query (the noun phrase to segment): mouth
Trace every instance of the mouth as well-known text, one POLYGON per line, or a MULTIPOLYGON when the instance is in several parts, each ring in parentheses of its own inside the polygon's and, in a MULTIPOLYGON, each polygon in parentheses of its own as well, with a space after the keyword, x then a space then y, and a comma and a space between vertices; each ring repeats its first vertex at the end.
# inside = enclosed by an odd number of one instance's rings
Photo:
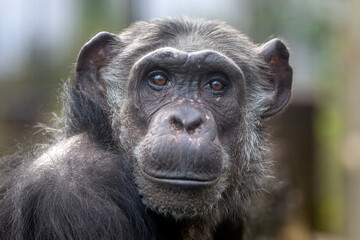
POLYGON ((216 184, 218 180, 218 178, 205 179, 201 178, 192 177, 186 176, 173 177, 167 176, 154 176, 142 171, 144 177, 150 181, 151 181, 157 184, 162 185, 166 187, 175 187, 187 189, 200 188, 210 187, 216 184))

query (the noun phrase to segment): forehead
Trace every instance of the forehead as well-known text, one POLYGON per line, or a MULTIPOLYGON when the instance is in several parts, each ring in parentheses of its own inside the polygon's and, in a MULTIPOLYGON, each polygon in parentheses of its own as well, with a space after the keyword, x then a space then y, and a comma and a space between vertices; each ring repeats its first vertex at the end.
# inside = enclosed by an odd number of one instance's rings
POLYGON ((211 21, 184 19, 166 19, 164 20, 155 20, 148 22, 140 22, 136 23, 121 33, 120 37, 125 45, 129 55, 137 56, 162 47, 172 47, 187 52, 192 52, 210 49, 222 52, 227 52, 226 55, 231 56, 227 53, 241 50, 241 45, 249 45, 247 39, 238 31, 223 23, 211 21))
POLYGON ((231 78, 244 78, 241 70, 231 59, 220 53, 212 50, 204 50, 192 52, 187 52, 169 47, 161 48, 147 54, 137 61, 132 68, 132 72, 137 72, 139 73, 150 70, 154 68, 164 68, 179 73, 186 73, 215 72, 223 72, 231 78))

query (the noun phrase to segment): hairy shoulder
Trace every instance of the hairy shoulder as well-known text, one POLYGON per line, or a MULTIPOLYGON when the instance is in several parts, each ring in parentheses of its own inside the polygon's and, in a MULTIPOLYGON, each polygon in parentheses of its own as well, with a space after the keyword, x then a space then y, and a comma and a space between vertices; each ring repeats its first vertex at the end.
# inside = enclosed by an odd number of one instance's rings
POLYGON ((55 172, 58 176, 63 176, 71 174, 79 174, 94 165, 112 163, 112 165, 118 156, 102 148, 95 143, 85 134, 79 134, 58 142, 51 146, 43 152, 29 165, 28 170, 39 173, 43 171, 50 171, 55 172))
POLYGON ((0 239, 117 239, 119 235, 126 239, 151 239, 152 230, 149 230, 150 222, 130 176, 130 172, 124 157, 102 147, 85 135, 80 134, 58 142, 45 150, 31 162, 21 166, 4 180, 0 187, 0 239))
POLYGON ((105 196, 111 192, 117 191, 119 187, 110 189, 117 185, 122 186, 123 182, 131 183, 130 172, 125 158, 121 155, 104 148, 93 140, 86 134, 78 134, 55 143, 42 151, 32 160, 27 160, 10 175, 2 180, 4 189, 13 189, 12 193, 26 192, 30 194, 34 192, 51 193, 58 192, 62 192, 62 198, 80 194, 105 196))

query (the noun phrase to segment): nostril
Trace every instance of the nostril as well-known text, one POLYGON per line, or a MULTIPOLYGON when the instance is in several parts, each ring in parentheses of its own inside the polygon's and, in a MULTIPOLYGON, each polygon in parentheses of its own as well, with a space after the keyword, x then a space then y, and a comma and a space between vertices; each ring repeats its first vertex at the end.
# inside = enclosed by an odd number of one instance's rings
POLYGON ((170 123, 171 128, 176 131, 179 131, 184 129, 184 125, 181 120, 180 118, 179 120, 179 118, 175 116, 171 118, 170 123))
POLYGON ((198 119, 197 119, 194 121, 190 123, 186 126, 184 127, 186 127, 186 131, 189 133, 194 133, 198 128, 199 130, 202 123, 202 119, 200 118, 198 119))
POLYGON ((189 107, 180 107, 182 108, 178 108, 174 109, 172 113, 169 117, 169 124, 171 129, 178 132, 181 131, 185 131, 189 134, 194 134, 197 130, 201 129, 201 125, 203 124, 204 120, 202 116, 202 112, 201 112, 197 109, 189 107))

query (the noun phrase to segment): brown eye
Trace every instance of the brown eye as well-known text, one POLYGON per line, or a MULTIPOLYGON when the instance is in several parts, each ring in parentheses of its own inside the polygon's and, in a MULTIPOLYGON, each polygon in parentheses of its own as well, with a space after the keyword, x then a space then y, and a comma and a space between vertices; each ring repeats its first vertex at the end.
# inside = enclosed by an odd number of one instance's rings
POLYGON ((152 84, 154 84, 158 86, 162 86, 166 85, 167 81, 167 79, 164 75, 160 74, 155 74, 157 75, 154 75, 149 78, 149 82, 152 84))
POLYGON ((230 82, 228 78, 225 74, 221 73, 212 73, 211 75, 206 78, 207 82, 204 86, 204 88, 205 88, 213 94, 218 96, 223 95, 226 91, 227 87, 229 86, 230 82))
POLYGON ((216 91, 220 91, 224 89, 225 87, 225 86, 222 82, 215 80, 214 80, 210 82, 209 85, 210 88, 216 91))

